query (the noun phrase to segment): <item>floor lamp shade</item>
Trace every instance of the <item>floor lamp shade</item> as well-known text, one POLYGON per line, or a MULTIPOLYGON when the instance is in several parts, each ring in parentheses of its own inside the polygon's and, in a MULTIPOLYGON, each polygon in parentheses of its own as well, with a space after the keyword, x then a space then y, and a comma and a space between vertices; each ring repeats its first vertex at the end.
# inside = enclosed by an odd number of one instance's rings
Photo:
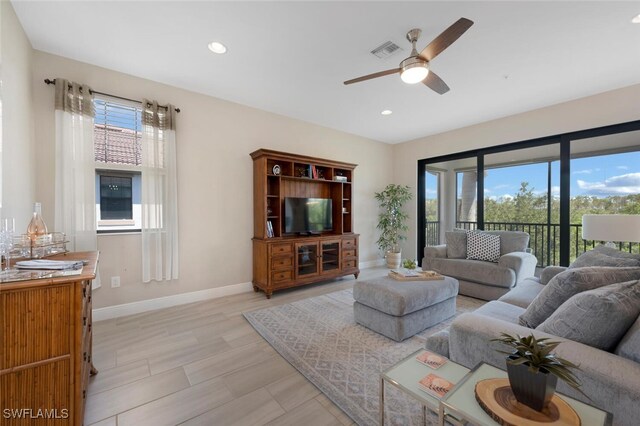
POLYGON ((640 215, 619 215, 604 214, 600 215, 583 215, 582 220, 582 238, 585 240, 590 240, 610 242, 640 242, 640 215))

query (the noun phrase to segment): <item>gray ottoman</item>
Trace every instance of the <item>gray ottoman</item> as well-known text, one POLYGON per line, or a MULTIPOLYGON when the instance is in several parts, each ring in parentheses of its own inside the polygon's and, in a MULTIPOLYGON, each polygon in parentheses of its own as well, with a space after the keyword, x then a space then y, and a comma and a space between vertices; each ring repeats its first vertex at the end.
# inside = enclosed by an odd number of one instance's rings
POLYGON ((374 279, 358 281, 353 287, 354 302, 354 317, 356 322, 378 333, 397 341, 401 341, 454 315, 456 311, 456 297, 458 293, 458 282, 455 278, 447 277, 443 280, 427 281, 398 281, 388 277, 383 277, 374 279))

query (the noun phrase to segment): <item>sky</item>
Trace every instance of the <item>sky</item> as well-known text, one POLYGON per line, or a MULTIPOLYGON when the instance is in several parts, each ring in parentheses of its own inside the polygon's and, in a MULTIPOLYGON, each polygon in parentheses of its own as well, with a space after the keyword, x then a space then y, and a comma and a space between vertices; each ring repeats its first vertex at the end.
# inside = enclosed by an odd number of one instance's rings
MULTIPOLYGON (((616 195, 640 194, 640 151, 634 152, 575 159, 571 160, 571 196, 586 195, 601 197, 616 195)), ((497 199, 513 196, 518 192, 521 182, 525 181, 529 182, 529 188, 538 194, 547 193, 547 163, 532 164, 488 170, 485 179, 485 196, 497 199)), ((552 194, 559 197, 559 161, 552 162, 552 194)))
MULTIPOLYGON (((573 159, 571 163, 571 197, 583 195, 602 197, 619 195, 640 194, 640 151, 625 153, 573 159)), ((485 197, 498 200, 513 197, 519 190, 522 181, 529 182, 529 187, 535 194, 544 194, 547 190, 547 163, 538 163, 491 169, 486 170, 485 183, 485 197)), ((552 165, 552 194, 557 197, 559 193, 559 161, 554 161, 552 165)), ((427 174, 426 191, 428 200, 436 197, 435 184, 435 179, 433 175, 427 174)), ((461 179, 458 179, 458 195, 461 188, 461 179)))

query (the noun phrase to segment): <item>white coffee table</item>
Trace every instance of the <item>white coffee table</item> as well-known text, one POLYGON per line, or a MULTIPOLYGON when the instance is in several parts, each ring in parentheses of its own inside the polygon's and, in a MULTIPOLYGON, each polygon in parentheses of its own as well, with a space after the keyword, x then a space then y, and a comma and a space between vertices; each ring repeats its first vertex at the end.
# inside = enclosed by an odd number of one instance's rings
MULTIPOLYGON (((478 381, 493 378, 507 378, 507 372, 481 362, 472 370, 440 401, 439 418, 440 425, 444 425, 446 421, 455 425, 460 425, 468 423, 479 426, 493 426, 498 425, 481 407, 475 399, 475 386, 478 381)), ((582 426, 603 426, 610 425, 612 421, 612 414, 564 395, 558 393, 576 412, 580 418, 582 426)))
POLYGON ((440 399, 424 391, 419 387, 418 382, 424 377, 431 373, 436 374, 455 384, 459 382, 469 371, 469 369, 450 360, 438 369, 433 369, 421 363, 415 359, 418 355, 426 351, 422 349, 415 352, 385 371, 381 374, 380 389, 380 426, 384 426, 384 399, 385 395, 384 390, 385 382, 399 389, 414 399, 422 405, 423 411, 424 421, 426 425, 426 408, 437 414, 440 406, 440 399))

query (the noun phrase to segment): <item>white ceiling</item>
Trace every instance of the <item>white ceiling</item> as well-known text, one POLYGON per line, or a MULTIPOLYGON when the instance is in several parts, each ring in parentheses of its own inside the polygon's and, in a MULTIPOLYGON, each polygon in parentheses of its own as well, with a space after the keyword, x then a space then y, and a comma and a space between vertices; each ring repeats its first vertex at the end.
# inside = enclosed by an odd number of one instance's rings
POLYGON ((11 1, 34 48, 89 63, 389 143, 396 143, 634 84, 640 83, 640 24, 631 24, 632 17, 640 13, 640 2, 519 2, 264 2, 131 2, 11 1), (403 35, 414 26, 423 29, 418 50, 461 16, 475 21, 475 25, 432 63, 432 68, 452 89, 440 96, 421 84, 412 86, 402 83, 398 76, 389 76, 348 86, 342 85, 343 80, 395 67, 411 50, 403 35), (406 50, 382 61, 368 52, 389 39, 406 50), (207 42, 218 39, 228 47, 228 54, 218 56, 207 51, 207 42), (382 109, 394 110, 391 116, 380 116, 382 109))

